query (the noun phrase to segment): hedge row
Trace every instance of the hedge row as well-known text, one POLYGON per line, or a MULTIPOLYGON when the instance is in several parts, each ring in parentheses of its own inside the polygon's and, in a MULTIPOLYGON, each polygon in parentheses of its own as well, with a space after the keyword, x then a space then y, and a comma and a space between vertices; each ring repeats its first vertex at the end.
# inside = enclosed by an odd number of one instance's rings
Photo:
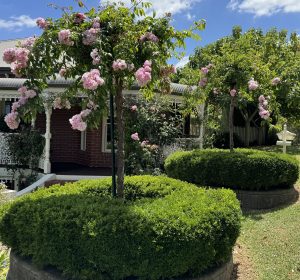
POLYGON ((280 188, 290 188, 297 181, 299 172, 298 162, 294 157, 286 155, 249 149, 236 149, 232 154, 229 150, 208 149, 206 150, 197 150, 185 152, 176 152, 168 157, 165 162, 165 169, 169 177, 176 178, 185 181, 203 186, 222 187, 234 189, 251 190, 268 190, 280 188))
POLYGON ((229 190, 206 190, 187 183, 165 177, 139 176, 125 178, 125 202, 110 197, 110 187, 111 183, 110 179, 94 180, 85 180, 63 186, 55 186, 48 189, 43 189, 19 199, 1 210, 0 227, 1 241, 21 255, 31 257, 35 263, 41 266, 52 265, 72 279, 85 280, 120 279, 166 279, 184 275, 198 275, 210 268, 225 262, 229 257, 240 230, 240 209, 239 204, 233 192, 229 190))

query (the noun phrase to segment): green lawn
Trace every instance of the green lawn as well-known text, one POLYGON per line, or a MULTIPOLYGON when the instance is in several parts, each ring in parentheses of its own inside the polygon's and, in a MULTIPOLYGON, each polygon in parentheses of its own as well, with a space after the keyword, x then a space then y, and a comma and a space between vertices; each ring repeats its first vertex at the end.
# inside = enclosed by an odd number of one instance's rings
MULTIPOLYGON (((241 275, 236 279, 247 280, 300 280, 300 204, 299 200, 296 204, 280 209, 268 212, 258 212, 246 215, 243 220, 242 227, 242 231, 238 241, 244 256, 240 257, 239 261, 244 269, 241 269, 241 275), (246 275, 245 271, 249 273, 249 269, 251 273, 246 275)), ((288 153, 296 156, 300 160, 300 146, 288 147, 288 153)), ((270 147, 262 149, 279 152, 278 147, 270 147)), ((300 183, 298 180, 297 187, 300 190, 300 183)))

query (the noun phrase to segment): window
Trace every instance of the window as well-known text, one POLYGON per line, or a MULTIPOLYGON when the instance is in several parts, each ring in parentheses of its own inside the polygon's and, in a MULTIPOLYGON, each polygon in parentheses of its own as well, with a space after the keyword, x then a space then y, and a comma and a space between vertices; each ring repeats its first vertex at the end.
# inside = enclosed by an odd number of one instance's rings
POLYGON ((12 102, 8 101, 5 102, 4 110, 4 114, 6 115, 10 113, 11 112, 11 108, 12 102))
POLYGON ((111 130, 110 132, 111 126, 110 117, 105 117, 103 118, 102 133, 103 137, 102 138, 102 151, 105 152, 111 152, 112 139, 111 138, 111 130))
POLYGON ((80 146, 81 151, 86 151, 86 142, 87 134, 86 130, 84 131, 82 131, 81 134, 81 148, 80 146))

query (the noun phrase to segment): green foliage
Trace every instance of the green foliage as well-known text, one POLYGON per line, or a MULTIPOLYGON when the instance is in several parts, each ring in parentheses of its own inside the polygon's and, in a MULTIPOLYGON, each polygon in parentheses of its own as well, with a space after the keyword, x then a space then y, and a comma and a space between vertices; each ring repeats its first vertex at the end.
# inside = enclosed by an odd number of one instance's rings
POLYGON ((23 180, 26 186, 35 181, 37 173, 36 170, 38 169, 39 161, 43 152, 45 143, 45 139, 39 132, 34 130, 30 128, 23 128, 19 133, 7 134, 6 138, 8 147, 8 152, 12 161, 14 164, 9 165, 7 168, 13 172, 13 176, 18 176, 19 180, 23 180), (26 174, 25 169, 30 169, 30 174, 26 174))
POLYGON ((7 132, 5 133, 10 132, 11 132, 11 131, 6 124, 4 120, 5 115, 4 117, 4 115, 0 115, 0 133, 3 132, 7 132))
POLYGON ((8 249, 7 249, 3 247, 0 250, 0 280, 5 280, 8 272, 9 266, 9 256, 8 249))
MULTIPOLYGON (((229 143, 229 132, 218 132, 215 136, 214 138, 213 145, 214 148, 227 149, 229 149, 230 148, 229 143)), ((243 147, 243 144, 241 140, 237 134, 235 133, 233 134, 234 142, 234 148, 243 147)))
POLYGON ((161 96, 157 96, 149 101, 143 98, 128 99, 127 101, 125 115, 126 134, 125 147, 125 161, 126 159, 125 169, 127 174, 153 174, 153 172, 159 172, 163 164, 163 149, 165 145, 169 145, 175 141, 182 133, 183 129, 183 119, 178 109, 174 107, 170 100, 161 96), (137 132, 141 141, 135 141, 131 139, 131 135, 137 132), (133 105, 137 106, 136 111, 131 109, 133 105))
POLYGON ((243 34, 240 27, 233 27, 232 36, 225 37, 207 46, 196 49, 195 54, 191 59, 190 64, 192 68, 198 69, 212 63, 214 68, 208 73, 208 83, 204 90, 208 96, 208 101, 216 106, 220 106, 229 105, 230 101, 229 91, 233 88, 237 89, 238 93, 236 106, 240 109, 245 119, 249 119, 251 115, 256 112, 252 107, 257 108, 259 95, 270 96, 269 105, 274 117, 280 115, 292 120, 299 119, 299 69, 300 62, 299 43, 299 39, 293 32, 289 38, 285 30, 279 31, 272 29, 264 34, 261 29, 251 29, 243 34), (259 84, 259 88, 253 91, 249 91, 248 86, 248 81, 253 77, 259 84), (271 85, 271 80, 276 77, 279 77, 281 81, 277 86, 271 85))
MULTIPOLYGON (((153 16, 146 15, 145 9, 149 8, 149 3, 142 1, 132 1, 132 7, 126 7, 121 0, 119 4, 113 3, 101 3, 99 9, 93 8, 89 11, 86 6, 81 6, 82 1, 78 1, 79 7, 87 9, 84 13, 87 19, 79 24, 73 22, 76 12, 71 9, 65 10, 61 18, 55 19, 47 18, 48 26, 42 35, 38 37, 30 54, 28 67, 20 73, 29 78, 26 85, 40 93, 47 87, 47 79, 56 79, 56 74, 62 67, 67 70, 65 78, 74 80, 73 84, 65 90, 61 97, 63 100, 67 99, 72 103, 76 102, 78 92, 82 92, 86 96, 82 100, 82 105, 84 109, 91 100, 97 107, 89 116, 87 121, 90 126, 98 127, 100 119, 107 109, 107 100, 110 93, 115 95, 118 89, 130 88, 135 81, 135 73, 143 64, 147 60, 151 60, 152 64, 151 81, 143 90, 146 95, 151 95, 154 88, 166 92, 170 91, 170 80, 165 70, 169 59, 177 53, 178 48, 185 47, 184 40, 194 35, 195 30, 202 30, 204 26, 203 21, 197 22, 188 30, 178 31, 170 24, 171 19, 170 14, 160 18, 153 16), (92 69, 99 69, 105 84, 94 90, 84 89, 81 80, 82 75, 92 69), (91 28, 96 18, 101 24, 100 31, 94 44, 87 46, 82 43, 83 33, 91 28), (58 39, 58 32, 69 29, 72 35, 73 46, 61 45, 58 39), (112 64, 119 59, 125 60, 128 65, 133 65, 133 70, 113 71, 112 64), (158 37, 158 42, 147 41, 142 43, 139 37, 150 31, 158 37), (93 49, 98 49, 101 60, 100 65, 94 65, 90 54, 93 49)), ((37 98, 32 99, 19 111, 24 118, 30 118, 35 115, 37 111, 42 110, 43 101, 39 93, 37 98)))
POLYGON ((269 190, 279 188, 291 188, 298 178, 299 169, 297 160, 292 156, 254 150, 242 149, 238 149, 232 153, 227 150, 207 149, 209 150, 196 150, 189 152, 177 152, 168 157, 165 163, 165 168, 168 176, 192 183, 208 186, 217 187, 224 187, 233 189, 252 190, 269 190))
POLYGON ((241 216, 239 204, 233 192, 229 190, 207 190, 173 179, 165 177, 139 176, 135 177, 125 177, 125 201, 110 198, 111 179, 85 180, 63 186, 54 186, 48 189, 41 189, 34 193, 18 199, 1 211, 0 232, 2 241, 21 255, 31 257, 35 263, 41 266, 53 265, 73 279, 83 280, 122 279, 164 279, 176 277, 180 275, 199 275, 208 269, 227 261, 232 251, 233 246, 239 233, 241 216))

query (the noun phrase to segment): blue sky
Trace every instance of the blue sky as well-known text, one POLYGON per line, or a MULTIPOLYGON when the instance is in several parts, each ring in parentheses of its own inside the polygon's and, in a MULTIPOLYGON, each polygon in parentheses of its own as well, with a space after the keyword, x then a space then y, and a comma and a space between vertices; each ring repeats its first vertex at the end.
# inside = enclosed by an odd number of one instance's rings
MULTIPOLYGON (((153 7, 160 15, 168 11, 172 12, 174 18, 173 24, 176 28, 181 29, 188 28, 194 20, 203 19, 207 20, 207 27, 205 31, 201 32, 202 42, 188 40, 187 55, 191 54, 196 46, 205 45, 231 33, 232 25, 241 25, 244 31, 252 27, 260 28, 267 30, 273 27, 280 29, 286 29, 291 32, 292 31, 300 32, 300 0, 200 0, 147 0, 153 3, 153 7)), ((0 40, 22 38, 40 34, 40 30, 35 25, 35 19, 40 16, 43 17, 58 17, 62 12, 47 6, 52 3, 62 6, 76 5, 74 0, 28 0, 24 1, 18 0, 0 0, 0 40)), ((90 7, 97 5, 99 1, 93 0, 86 0, 85 3, 90 7)))

